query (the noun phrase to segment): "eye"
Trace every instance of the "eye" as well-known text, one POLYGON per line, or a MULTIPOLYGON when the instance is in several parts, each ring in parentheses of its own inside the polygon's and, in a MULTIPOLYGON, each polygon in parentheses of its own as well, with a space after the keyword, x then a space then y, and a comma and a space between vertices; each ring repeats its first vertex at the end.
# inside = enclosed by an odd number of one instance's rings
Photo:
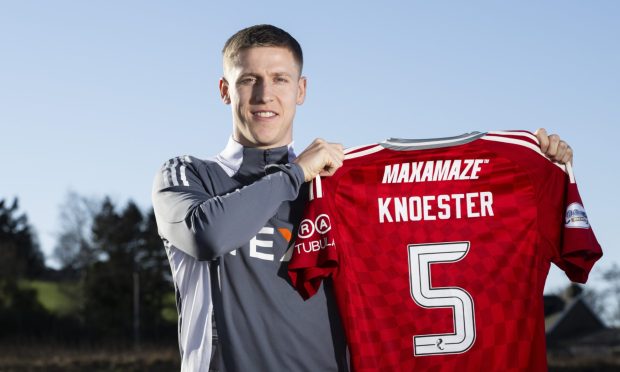
POLYGON ((251 85, 255 83, 256 82, 256 78, 252 77, 245 77, 240 80, 239 81, 238 83, 242 85, 251 85))
POLYGON ((288 81, 289 80, 285 77, 283 76, 279 76, 274 79, 274 81, 277 83, 287 83, 288 81))

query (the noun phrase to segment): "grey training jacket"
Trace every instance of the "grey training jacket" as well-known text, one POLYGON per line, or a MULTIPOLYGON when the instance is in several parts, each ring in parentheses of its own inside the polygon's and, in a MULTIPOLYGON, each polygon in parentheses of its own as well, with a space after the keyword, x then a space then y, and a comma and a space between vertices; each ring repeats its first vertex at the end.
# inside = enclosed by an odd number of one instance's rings
POLYGON ((345 342, 335 303, 332 298, 328 281, 318 294, 305 302, 292 286, 287 276, 287 265, 292 252, 292 246, 305 201, 306 192, 300 192, 304 184, 303 170, 292 162, 294 155, 291 146, 264 150, 243 147, 231 138, 224 150, 213 159, 203 160, 188 156, 174 158, 165 163, 154 182, 153 201, 159 232, 167 250, 174 278, 179 316, 179 341, 184 371, 207 371, 211 344, 210 314, 213 305, 221 351, 218 362, 219 371, 309 371, 346 371, 345 342))

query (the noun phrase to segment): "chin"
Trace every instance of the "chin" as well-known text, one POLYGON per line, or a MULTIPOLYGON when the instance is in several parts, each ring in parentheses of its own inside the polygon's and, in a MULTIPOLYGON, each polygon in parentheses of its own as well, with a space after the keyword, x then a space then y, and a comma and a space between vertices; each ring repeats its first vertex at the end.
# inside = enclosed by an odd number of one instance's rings
POLYGON ((282 146, 278 144, 278 141, 270 141, 264 140, 260 140, 258 141, 257 142, 257 146, 264 147, 277 147, 282 146))
POLYGON ((258 135, 260 136, 255 136, 255 143, 259 146, 274 146, 279 144, 284 140, 281 138, 276 137, 278 136, 272 135, 258 135))

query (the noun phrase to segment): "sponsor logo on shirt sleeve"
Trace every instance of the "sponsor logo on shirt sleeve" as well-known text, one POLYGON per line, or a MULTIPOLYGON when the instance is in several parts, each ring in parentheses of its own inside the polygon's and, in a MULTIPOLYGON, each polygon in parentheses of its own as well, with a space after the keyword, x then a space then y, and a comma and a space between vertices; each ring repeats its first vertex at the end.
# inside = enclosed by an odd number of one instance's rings
POLYGON ((590 227, 585 209, 580 203, 575 202, 570 204, 567 208, 565 218, 565 226, 568 228, 582 228, 586 229, 590 228, 590 227))
POLYGON ((336 246, 334 238, 326 235, 331 229, 331 222, 330 217, 326 214, 321 214, 314 219, 316 220, 305 219, 301 222, 298 233, 298 238, 305 240, 294 245, 299 254, 315 252, 332 247, 336 246), (310 239, 316 234, 320 235, 314 239, 310 239))

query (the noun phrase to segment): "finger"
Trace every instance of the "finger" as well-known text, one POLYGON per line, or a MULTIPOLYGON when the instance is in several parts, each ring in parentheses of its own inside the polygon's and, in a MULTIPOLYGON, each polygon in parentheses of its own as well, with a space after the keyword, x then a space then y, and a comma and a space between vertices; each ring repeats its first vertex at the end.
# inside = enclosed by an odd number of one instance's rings
POLYGON ((557 147, 557 151, 554 157, 555 160, 559 162, 561 162, 565 155, 568 148, 568 144, 564 141, 560 140, 558 145, 557 147))
POLYGON ((339 164, 338 167, 340 167, 344 161, 345 155, 341 145, 335 144, 329 148, 328 151, 327 155, 329 159, 328 162, 331 162, 339 164))
POLYGON ((329 167, 327 167, 331 170, 332 168, 334 171, 342 167, 343 165, 343 161, 339 159, 335 158, 329 163, 329 167))
POLYGON ((331 153, 338 154, 344 154, 344 148, 342 144, 336 143, 331 143, 329 148, 331 153))
POLYGON ((322 169, 320 175, 325 176, 330 176, 334 174, 342 165, 342 162, 336 161, 337 160, 332 160, 325 165, 324 169, 322 169))
POLYGON ((573 151, 571 147, 569 145, 567 149, 563 158, 561 162, 564 164, 571 163, 572 163, 573 159, 573 151))
POLYGON ((566 164, 570 162, 571 162, 572 159, 571 158, 567 152, 560 161, 561 164, 566 164))
POLYGON ((553 134, 548 137, 549 141, 549 145, 547 150, 545 153, 547 156, 553 158, 557 154, 558 148, 560 141, 560 139, 558 135, 553 134))
POLYGON ((546 129, 544 128, 540 128, 536 130, 534 134, 535 134, 540 144, 541 152, 546 153, 548 149, 549 145, 549 140, 546 129))
POLYGON ((333 158, 340 164, 340 167, 344 161, 345 157, 345 156, 344 152, 335 152, 337 153, 333 154, 333 158))
POLYGON ((327 177, 331 176, 336 172, 337 168, 328 168, 330 169, 326 169, 320 172, 319 175, 323 177, 327 177))
POLYGON ((319 172, 312 170, 314 169, 303 167, 302 165, 302 169, 304 173, 304 176, 305 182, 308 182, 314 179, 318 173, 319 172))

